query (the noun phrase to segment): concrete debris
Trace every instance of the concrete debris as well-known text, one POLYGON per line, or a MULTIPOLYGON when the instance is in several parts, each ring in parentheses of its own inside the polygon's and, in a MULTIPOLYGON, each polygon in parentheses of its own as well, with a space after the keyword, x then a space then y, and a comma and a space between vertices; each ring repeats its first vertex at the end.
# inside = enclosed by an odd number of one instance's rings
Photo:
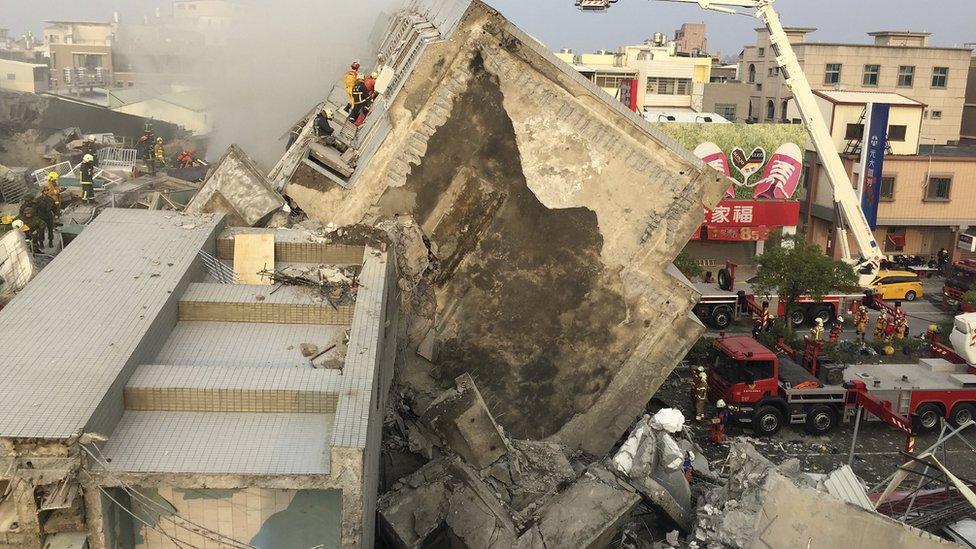
POLYGON ((14 295, 26 286, 37 273, 38 269, 27 241, 23 233, 15 230, 11 230, 0 236, 0 308, 13 299, 14 295))
POLYGON ((227 226, 258 226, 268 221, 273 213, 281 209, 285 204, 284 199, 274 189, 250 158, 237 145, 232 145, 216 164, 204 182, 199 192, 187 206, 186 213, 195 215, 203 213, 225 213, 227 226))
POLYGON ((428 406, 421 419, 433 429, 443 440, 445 444, 478 470, 485 469, 508 452, 508 443, 503 432, 492 416, 471 376, 466 373, 455 379, 456 387, 445 392, 428 406))
POLYGON ((800 472, 795 459, 778 466, 771 463, 746 442, 739 441, 733 444, 728 457, 729 478, 727 486, 710 489, 699 502, 693 538, 701 545, 743 548, 778 547, 807 547, 813 549, 835 549, 839 547, 906 547, 921 548, 954 547, 952 543, 816 489, 816 482, 800 472))
POLYGON ((652 429, 658 430, 662 430, 668 433, 673 434, 680 432, 684 427, 684 423, 685 419, 683 413, 679 410, 672 408, 666 408, 659 411, 651 418, 650 425, 652 429))
POLYGON ((302 355, 307 358, 313 357, 319 353, 319 349, 317 345, 308 343, 302 343, 300 346, 300 350, 302 355))
POLYGON ((616 472, 652 503, 666 514, 685 531, 690 531, 693 512, 690 487, 683 470, 684 452, 664 427, 672 428, 679 417, 683 421, 683 415, 676 410, 666 408, 653 417, 647 415, 637 423, 631 434, 611 461, 616 472))
POLYGON ((519 538, 517 547, 524 549, 567 547, 586 549, 597 549, 609 546, 623 523, 640 502, 640 496, 619 483, 612 474, 600 465, 593 465, 575 482, 552 499, 540 513, 537 522, 519 538))

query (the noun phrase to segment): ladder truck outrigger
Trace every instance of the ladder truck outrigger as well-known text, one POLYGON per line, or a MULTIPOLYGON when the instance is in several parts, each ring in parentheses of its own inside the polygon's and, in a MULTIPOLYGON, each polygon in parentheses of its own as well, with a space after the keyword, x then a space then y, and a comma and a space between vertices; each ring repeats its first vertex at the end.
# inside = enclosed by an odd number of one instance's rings
MULTIPOLYGON (((793 94, 794 100, 814 146, 819 155, 833 192, 837 230, 837 240, 840 244, 843 260, 854 266, 862 286, 868 286, 881 267, 881 263, 885 258, 862 210, 857 196, 818 107, 811 86, 807 80, 779 17, 773 6, 775 0, 657 0, 662 1, 697 4, 704 9, 735 15, 748 15, 740 9, 755 9, 755 17, 762 20, 769 33, 771 48, 787 86, 793 94), (848 240, 848 229, 856 244, 859 257, 852 256, 848 240)), ((609 8, 619 0, 577 0, 576 4, 582 11, 602 11, 609 8)))

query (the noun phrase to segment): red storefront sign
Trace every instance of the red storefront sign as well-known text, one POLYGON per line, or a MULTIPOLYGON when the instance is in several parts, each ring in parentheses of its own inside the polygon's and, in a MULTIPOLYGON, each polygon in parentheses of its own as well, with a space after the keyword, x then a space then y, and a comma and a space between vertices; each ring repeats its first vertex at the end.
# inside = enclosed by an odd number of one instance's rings
POLYGON ((724 200, 712 210, 706 209, 701 229, 694 234, 692 240, 747 241, 766 240, 771 230, 781 227, 792 227, 797 225, 799 220, 799 201, 755 200, 724 200))

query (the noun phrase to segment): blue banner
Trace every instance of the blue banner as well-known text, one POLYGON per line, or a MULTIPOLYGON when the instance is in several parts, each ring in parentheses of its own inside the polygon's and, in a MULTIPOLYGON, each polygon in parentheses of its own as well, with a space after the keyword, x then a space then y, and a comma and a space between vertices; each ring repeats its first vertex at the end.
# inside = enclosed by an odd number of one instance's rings
POLYGON ((885 153, 887 146, 887 136, 890 108, 890 104, 871 104, 867 119, 868 123, 863 150, 861 204, 862 210, 872 230, 876 229, 877 222, 885 153))

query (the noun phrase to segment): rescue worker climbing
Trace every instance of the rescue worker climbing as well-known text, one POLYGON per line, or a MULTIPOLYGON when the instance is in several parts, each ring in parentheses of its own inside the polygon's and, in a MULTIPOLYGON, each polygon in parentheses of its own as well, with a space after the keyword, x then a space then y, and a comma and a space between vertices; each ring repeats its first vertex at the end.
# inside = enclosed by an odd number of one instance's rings
POLYGON ((43 243, 43 222, 40 218, 37 211, 37 205, 33 195, 28 194, 22 200, 18 214, 19 221, 22 221, 21 230, 26 233, 31 244, 34 250, 41 250, 43 243))
POLYGON ((154 160, 158 165, 160 167, 165 167, 166 163, 165 155, 165 151, 162 137, 157 137, 155 145, 153 151, 154 156, 154 160))
POLYGON ((351 64, 351 69, 344 74, 344 84, 349 100, 345 110, 347 112, 351 112, 354 105, 353 95, 354 87, 360 77, 358 72, 360 65, 358 61, 356 61, 351 64))
POLYGON ((875 341, 880 341, 883 339, 886 325, 887 325, 887 315, 884 311, 878 317, 875 324, 874 329, 874 337, 875 341))
POLYGON ((90 155, 85 155, 79 170, 82 195, 81 198, 84 203, 89 204, 94 202, 94 177, 95 171, 94 158, 90 155))
POLYGON ((59 185, 59 173, 51 171, 48 175, 44 186, 41 191, 42 195, 49 197, 53 203, 53 212, 56 217, 59 217, 61 213, 61 193, 63 192, 64 188, 59 185))
POLYGON ((195 155, 195 151, 191 150, 184 150, 177 156, 177 162, 181 169, 186 169, 191 168, 195 165, 196 161, 195 155))
POLYGON ((365 116, 364 109, 368 108, 369 100, 369 92, 362 78, 355 82, 352 92, 352 108, 348 117, 349 121, 354 123, 358 126, 362 124, 362 120, 365 116))
POLYGON ((323 109, 316 115, 314 127, 317 135, 322 139, 325 144, 330 146, 335 144, 334 130, 330 122, 333 118, 333 112, 328 109, 323 109))

